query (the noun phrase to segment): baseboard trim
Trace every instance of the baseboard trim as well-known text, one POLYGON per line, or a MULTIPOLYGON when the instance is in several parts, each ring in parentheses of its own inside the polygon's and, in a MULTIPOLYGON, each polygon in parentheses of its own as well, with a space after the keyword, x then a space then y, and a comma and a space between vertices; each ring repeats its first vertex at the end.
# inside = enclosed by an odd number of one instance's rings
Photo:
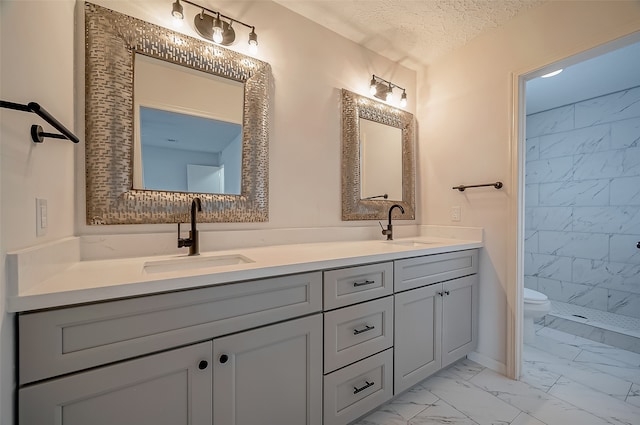
POLYGON ((507 369, 506 365, 491 358, 479 353, 475 351, 468 354, 467 357, 471 360, 497 372, 503 375, 506 375, 507 369))

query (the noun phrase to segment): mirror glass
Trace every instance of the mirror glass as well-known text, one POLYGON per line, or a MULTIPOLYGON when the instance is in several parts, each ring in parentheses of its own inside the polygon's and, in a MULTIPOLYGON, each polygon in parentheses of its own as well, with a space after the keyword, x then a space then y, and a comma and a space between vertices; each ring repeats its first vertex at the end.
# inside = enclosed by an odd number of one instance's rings
POLYGON ((202 212, 197 215, 200 222, 268 222, 269 165, 268 146, 270 99, 273 84, 270 65, 262 61, 108 9, 91 3, 85 3, 85 71, 85 139, 86 223, 92 225, 172 223, 188 220, 191 200, 197 195, 202 201, 202 212))
POLYGON ((371 120, 360 118, 361 191, 361 199, 387 199, 397 201, 402 201, 402 129, 386 125, 371 120))
POLYGON ((134 77, 134 106, 135 132, 133 189, 141 189, 199 193, 233 194, 239 195, 241 186, 242 130, 244 87, 242 83, 153 58, 136 53, 134 77))
POLYGON ((390 206, 397 203, 404 208, 405 214, 394 214, 395 219, 415 220, 415 159, 414 155, 415 135, 415 122, 412 114, 377 101, 342 89, 342 220, 382 220, 387 218, 390 206))

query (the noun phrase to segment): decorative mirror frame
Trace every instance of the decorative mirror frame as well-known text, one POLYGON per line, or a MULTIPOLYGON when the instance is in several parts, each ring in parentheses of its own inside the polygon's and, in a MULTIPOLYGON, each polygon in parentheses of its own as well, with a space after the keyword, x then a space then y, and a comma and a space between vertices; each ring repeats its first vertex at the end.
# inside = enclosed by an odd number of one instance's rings
POLYGON ((85 100, 86 220, 89 225, 171 223, 185 220, 191 200, 196 196, 201 199, 203 210, 198 217, 201 222, 268 222, 268 122, 271 69, 269 64, 250 57, 90 3, 85 3, 85 100), (133 165, 134 121, 133 99, 134 53, 138 53, 244 83, 244 112, 242 134, 242 178, 240 195, 188 193, 133 189, 133 165))
POLYGON ((387 218, 389 209, 393 204, 400 204, 404 209, 406 214, 394 214, 394 219, 402 219, 411 220, 415 219, 415 158, 414 154, 415 138, 415 123, 413 114, 346 90, 342 88, 342 220, 382 220, 387 218), (360 118, 362 118, 401 129, 402 133, 402 189, 403 197, 402 201, 392 200, 361 200, 361 186, 360 118))

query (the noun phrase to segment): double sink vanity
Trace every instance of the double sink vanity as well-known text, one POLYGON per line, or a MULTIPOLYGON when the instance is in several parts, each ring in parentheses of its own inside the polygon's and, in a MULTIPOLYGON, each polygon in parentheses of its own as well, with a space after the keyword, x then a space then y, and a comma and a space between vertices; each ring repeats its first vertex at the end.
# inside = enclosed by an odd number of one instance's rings
MULTIPOLYGON (((288 245, 203 253, 199 256, 170 256, 88 261, 78 261, 9 298, 9 308, 18 314, 19 424, 213 424, 217 425, 246 424, 348 424, 473 350, 477 344, 478 254, 482 241, 416 237, 390 241, 361 241, 288 245)), ((31 253, 9 254, 10 273, 28 279, 22 269, 29 266, 31 253)))
MULTIPOLYGON (((354 230, 352 241, 276 245, 187 255, 135 256, 124 250, 111 256, 87 255, 82 244, 92 237, 72 237, 7 255, 8 282, 7 311, 18 313, 17 347, 18 421, 19 425, 347 425, 475 349, 477 342, 478 288, 478 251, 482 246, 481 236, 464 239, 418 236, 410 239, 368 240, 354 230)), ((86 224, 91 226, 177 223, 184 220, 187 204, 191 203, 192 236, 177 243, 198 253, 195 214, 205 223, 256 223, 269 221, 268 141, 271 70, 270 64, 87 2, 85 6, 85 110, 86 224), (206 193, 148 186, 139 174, 142 164, 139 129, 145 106, 135 76, 144 60, 169 69, 183 68, 239 86, 242 134, 236 154, 240 168, 226 177, 238 177, 236 191, 206 193)), ((391 218, 415 220, 415 121, 412 114, 342 89, 342 221, 390 219, 385 235, 391 238, 391 218), (361 163, 361 151, 373 151, 379 126, 392 130, 396 139, 381 138, 382 165, 361 163), (367 172, 383 166, 387 177, 381 187, 367 172)), ((120 235, 136 249, 151 249, 163 235, 120 235)), ((259 230, 246 236, 248 244, 261 243, 259 230)), ((175 252, 174 241, 157 251, 175 252)), ((296 229, 299 241, 308 230, 296 229)), ((146 103, 164 103, 157 99, 146 99, 146 103)))

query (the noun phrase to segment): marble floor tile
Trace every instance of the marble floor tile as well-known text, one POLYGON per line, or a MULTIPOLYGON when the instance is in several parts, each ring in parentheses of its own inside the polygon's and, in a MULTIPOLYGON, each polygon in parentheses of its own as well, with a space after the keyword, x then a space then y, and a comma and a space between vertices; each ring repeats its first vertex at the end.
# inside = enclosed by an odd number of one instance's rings
POLYGON ((534 363, 524 361, 522 366, 520 380, 527 383, 533 387, 540 389, 546 392, 552 387, 561 376, 561 374, 549 371, 543 366, 538 366, 534 363))
POLYGON ((403 393, 398 397, 385 404, 381 409, 390 413, 394 413, 400 416, 405 420, 409 420, 429 406, 438 401, 439 398, 420 385, 416 385, 403 393))
POLYGON ((471 360, 465 358, 451 365, 448 369, 450 372, 454 373, 463 379, 468 380, 477 374, 481 372, 484 368, 483 366, 471 360))
POLYGON ((532 367, 556 373, 567 377, 575 381, 612 396, 623 399, 628 393, 631 383, 630 382, 597 369, 593 369, 590 365, 564 359, 558 357, 529 346, 527 346, 523 353, 523 361, 527 362, 532 367))
POLYGON ((522 412, 511 424, 512 425, 548 425, 546 424, 545 424, 539 420, 531 416, 526 413, 522 412))
POLYGON ((380 409, 380 410, 375 411, 369 415, 354 424, 355 425, 406 425, 407 421, 396 413, 380 409))
MULTIPOLYGON (((548 425, 569 425, 578 424, 601 425, 609 424, 608 422, 595 416, 588 412, 554 396, 550 395, 523 382, 511 380, 489 369, 486 369, 470 380, 471 383, 503 400, 507 403, 548 425)), ((454 404, 458 408, 460 407, 454 404)))
POLYGON ((485 371, 481 372, 469 381, 465 381, 454 373, 445 370, 422 382, 421 385, 443 400, 481 425, 504 425, 508 424, 515 419, 521 411, 491 394, 470 383, 470 382, 485 371))
POLYGON ((534 341, 528 344, 535 348, 548 353, 565 359, 572 360, 579 355, 582 350, 580 347, 569 343, 562 342, 546 337, 545 335, 537 334, 534 341))
POLYGON ((461 412, 442 400, 439 400, 431 406, 427 408, 408 422, 408 425, 436 425, 440 424, 453 425, 478 425, 478 423, 471 419, 461 412))
POLYGON ((613 424, 626 425, 636 425, 640 423, 640 408, 612 397, 610 397, 598 391, 575 382, 562 376, 549 392, 552 395, 593 414, 613 424))
POLYGON ((581 337, 580 336, 572 335, 566 333, 552 328, 545 327, 538 331, 537 334, 562 344, 570 345, 581 349, 587 351, 599 354, 611 359, 631 365, 631 366, 640 367, 640 354, 630 351, 625 350, 581 337))
POLYGON ((628 395, 626 399, 626 402, 630 404, 635 406, 640 407, 640 385, 634 384, 633 384, 628 395))
POLYGON ((574 364, 584 365, 585 366, 636 384, 640 384, 640 368, 626 364, 598 354, 586 351, 584 351, 574 359, 574 364))

